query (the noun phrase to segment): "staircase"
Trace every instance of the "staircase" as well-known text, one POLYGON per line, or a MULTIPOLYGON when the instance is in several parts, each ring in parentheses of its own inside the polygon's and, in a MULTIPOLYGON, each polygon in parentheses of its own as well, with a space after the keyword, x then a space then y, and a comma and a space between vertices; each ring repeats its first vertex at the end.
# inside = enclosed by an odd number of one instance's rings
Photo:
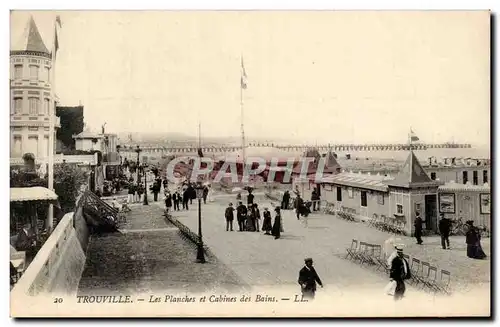
POLYGON ((118 211, 102 200, 96 195, 92 192, 87 189, 83 195, 82 194, 81 205, 83 206, 83 210, 84 216, 88 225, 92 226, 94 231, 101 232, 113 232, 117 231, 117 225, 118 211))

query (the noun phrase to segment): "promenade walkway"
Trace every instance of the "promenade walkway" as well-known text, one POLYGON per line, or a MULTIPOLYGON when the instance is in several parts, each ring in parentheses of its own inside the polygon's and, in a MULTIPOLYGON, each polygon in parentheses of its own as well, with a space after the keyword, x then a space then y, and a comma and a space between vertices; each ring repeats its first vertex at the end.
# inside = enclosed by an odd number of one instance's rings
MULTIPOLYGON (((366 226, 362 223, 347 222, 334 216, 316 213, 309 216, 307 223, 297 220, 292 211, 283 211, 284 232, 281 239, 277 240, 260 232, 237 232, 235 223, 235 231, 229 233, 225 229, 224 209, 229 201, 235 203, 235 200, 227 196, 216 198, 216 201, 202 206, 203 237, 205 243, 224 264, 234 270, 238 277, 258 291, 278 288, 298 291, 297 278, 305 257, 313 257, 316 268, 326 286, 323 292, 319 290, 318 297, 325 296, 353 295, 358 298, 360 294, 375 294, 380 297, 388 280, 388 276, 344 259, 345 251, 353 238, 372 243, 381 244, 391 235, 366 226)), ((452 287, 456 293, 468 293, 481 288, 482 296, 481 301, 473 303, 481 309, 489 303, 490 260, 479 261, 466 258, 463 236, 451 238, 452 250, 441 250, 438 237, 425 237, 423 246, 417 246, 412 238, 402 237, 401 241, 407 245, 405 252, 439 267, 452 272, 452 287)), ((198 226, 197 205, 192 205, 189 211, 174 212, 173 216, 196 233, 198 226)), ((407 298, 434 303, 435 297, 408 286, 407 298)), ((272 210, 270 201, 261 196, 257 196, 256 200, 262 212, 267 205, 272 210)), ((489 255, 489 240, 483 242, 485 251, 489 255)))
POLYGON ((177 228, 163 218, 163 210, 154 205, 146 206, 136 204, 131 206, 133 212, 127 213, 127 223, 122 226, 121 232, 91 237, 88 248, 86 265, 79 286, 79 295, 104 293, 108 295, 114 293, 122 295, 166 291, 170 294, 208 292, 215 290, 232 291, 237 291, 243 288, 241 280, 229 269, 216 258, 210 257, 208 263, 204 265, 195 263, 196 248, 192 243, 182 238, 177 228))

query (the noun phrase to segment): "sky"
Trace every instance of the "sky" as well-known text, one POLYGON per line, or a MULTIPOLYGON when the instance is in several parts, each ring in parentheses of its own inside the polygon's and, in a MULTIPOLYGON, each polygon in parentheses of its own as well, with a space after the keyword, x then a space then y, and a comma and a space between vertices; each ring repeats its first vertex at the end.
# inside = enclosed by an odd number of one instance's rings
POLYGON ((242 55, 248 79, 248 88, 242 92, 246 137, 291 139, 298 142, 339 143, 407 143, 410 126, 422 142, 467 142, 480 145, 490 145, 490 17, 488 12, 380 12, 319 11, 301 12, 258 12, 101 11, 25 12, 14 11, 11 15, 11 47, 18 41, 31 14, 34 18, 48 48, 52 47, 54 17, 60 14, 62 25, 59 34, 59 49, 56 67, 56 92, 63 106, 83 104, 86 124, 97 131, 105 121, 108 132, 179 132, 196 135, 200 121, 203 135, 219 137, 240 135, 240 80, 242 55))

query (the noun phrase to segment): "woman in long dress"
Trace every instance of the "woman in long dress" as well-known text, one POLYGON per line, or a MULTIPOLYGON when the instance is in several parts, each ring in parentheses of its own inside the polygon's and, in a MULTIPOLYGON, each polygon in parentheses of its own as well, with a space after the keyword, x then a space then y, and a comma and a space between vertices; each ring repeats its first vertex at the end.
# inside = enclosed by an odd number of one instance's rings
POLYGON ((267 206, 265 209, 264 207, 263 218, 264 216, 263 220, 262 231, 264 231, 266 235, 271 235, 270 233, 272 229, 272 222, 271 213, 269 212, 267 206))
POLYGON ((254 224, 253 223, 254 211, 254 207, 251 205, 249 205, 248 208, 248 213, 246 217, 245 224, 245 230, 250 232, 254 232, 255 230, 254 224))
POLYGON ((486 255, 482 249, 480 241, 481 236, 477 228, 473 225, 473 221, 470 220, 466 222, 469 228, 466 234, 467 254, 468 258, 478 259, 482 259, 486 258, 486 255))
POLYGON ((272 235, 276 238, 274 239, 279 239, 282 230, 281 221, 280 207, 276 207, 275 209, 276 215, 274 221, 274 223, 272 229, 272 235))

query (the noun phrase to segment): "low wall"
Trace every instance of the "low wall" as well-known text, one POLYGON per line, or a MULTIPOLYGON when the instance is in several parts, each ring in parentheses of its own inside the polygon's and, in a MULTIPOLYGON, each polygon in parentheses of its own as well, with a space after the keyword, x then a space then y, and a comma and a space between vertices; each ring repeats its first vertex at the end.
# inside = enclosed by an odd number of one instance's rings
POLYGON ((38 253, 23 275, 11 291, 11 300, 17 302, 22 301, 22 298, 28 296, 36 296, 48 293, 64 295, 75 295, 77 291, 79 282, 84 268, 86 258, 85 253, 86 248, 82 248, 82 243, 86 244, 88 241, 88 231, 81 224, 77 224, 81 234, 80 241, 74 226, 74 213, 67 213, 56 227, 53 232, 38 253))

